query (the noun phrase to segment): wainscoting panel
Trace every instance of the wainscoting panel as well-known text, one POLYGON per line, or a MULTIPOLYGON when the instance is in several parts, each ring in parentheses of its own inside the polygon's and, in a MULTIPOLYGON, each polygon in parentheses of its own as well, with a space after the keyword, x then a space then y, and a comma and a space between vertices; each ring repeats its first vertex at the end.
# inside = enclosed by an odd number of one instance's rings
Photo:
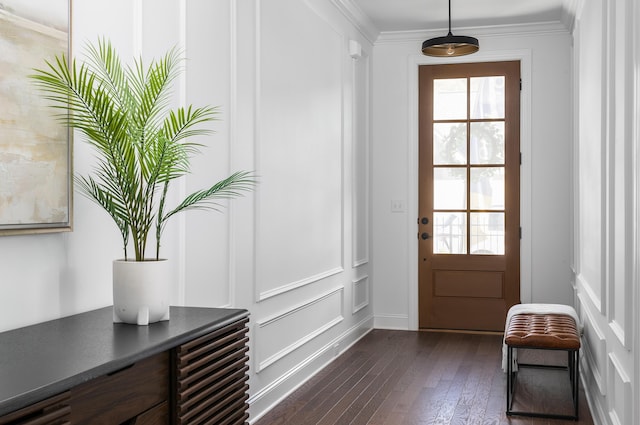
POLYGON ((305 2, 278 0, 259 1, 259 35, 257 39, 258 93, 256 132, 256 152, 257 174, 262 175, 256 194, 256 297, 258 301, 309 284, 343 269, 343 199, 344 187, 343 164, 343 83, 344 37, 305 2))
POLYGON ((370 176, 369 167, 370 160, 369 151, 369 128, 370 120, 369 116, 370 104, 369 90, 370 80, 370 56, 362 56, 352 60, 353 66, 353 124, 353 164, 352 203, 353 207, 352 222, 353 241, 352 248, 353 268, 369 263, 369 228, 370 224, 369 209, 370 176))
POLYGON ((590 30, 577 33, 576 48, 579 52, 588 49, 588 54, 579 54, 576 65, 579 73, 577 87, 578 105, 578 137, 581 146, 577 154, 579 166, 577 175, 580 185, 577 209, 579 224, 577 254, 579 258, 579 275, 599 311, 606 315, 606 278, 605 274, 606 226, 606 171, 607 109, 607 93, 604 81, 607 60, 606 9, 604 0, 591 0, 588 7, 583 8, 580 25, 590 30))
POLYGON ((591 372, 600 392, 603 396, 607 394, 606 382, 607 362, 607 348, 606 339, 602 330, 598 328, 597 322, 594 316, 589 309, 589 299, 585 299, 584 295, 581 292, 578 296, 582 305, 582 310, 584 313, 583 322, 583 346, 584 360, 586 361, 588 368, 591 372))
MULTIPOLYGON (((231 106, 235 101, 230 85, 225 82, 231 72, 235 47, 230 41, 235 22, 228 20, 233 2, 229 0, 211 2, 199 1, 180 1, 184 20, 180 26, 184 39, 180 44, 184 44, 185 70, 179 85, 185 89, 184 99, 195 106, 219 106, 219 119, 207 127, 215 130, 215 134, 201 141, 205 146, 201 149, 202 155, 193 155, 191 162, 192 173, 185 177, 183 186, 174 186, 182 190, 181 197, 210 186, 232 173, 229 159, 233 150, 233 142, 231 138, 231 106), (202 16, 213 17, 203 21, 202 16)), ((179 303, 190 305, 220 306, 231 303, 230 258, 231 253, 229 228, 231 215, 228 209, 222 208, 221 214, 214 212, 193 212, 177 215, 181 228, 177 233, 180 240, 177 254, 184 267, 180 276, 181 288, 179 303)), ((150 9, 165 7, 147 2, 150 9)), ((156 35, 150 38, 158 43, 156 35)))
POLYGON ((343 272, 343 268, 339 267, 331 270, 327 270, 316 275, 306 277, 296 281, 287 283, 276 287, 272 289, 259 292, 257 301, 263 301, 270 298, 303 286, 317 282, 343 272))
POLYGON ((369 305, 369 295, 370 291, 369 278, 368 276, 364 276, 352 282, 352 314, 355 314, 362 309, 369 305))
POLYGON ((640 14, 637 0, 590 0, 580 2, 573 33, 574 107, 575 111, 574 170, 574 250, 576 270, 576 289, 584 320, 583 355, 583 381, 589 397, 595 423, 606 425, 638 424, 640 411, 637 406, 639 370, 637 304, 638 236, 637 125, 638 107, 638 21, 640 14))
POLYGON ((613 352, 608 355, 609 378, 610 397, 608 397, 610 403, 609 408, 610 408, 609 415, 613 424, 618 425, 631 424, 633 404, 632 395, 632 388, 629 375, 618 358, 613 352))
POLYGON ((637 141, 632 136, 636 120, 622 119, 626 115, 638 116, 632 113, 634 100, 633 91, 628 89, 634 86, 635 71, 627 52, 635 47, 632 41, 638 37, 634 34, 634 25, 627 17, 632 16, 633 2, 625 0, 621 1, 607 1, 608 8, 608 36, 611 52, 609 98, 614 118, 610 120, 610 132, 615 133, 607 141, 610 153, 608 161, 609 173, 609 218, 608 222, 610 235, 609 250, 609 316, 611 328, 621 344, 630 350, 633 344, 633 261, 634 230, 637 225, 638 214, 629 206, 634 205, 634 153, 637 141))
POLYGON ((330 341, 304 360, 294 365, 280 375, 280 377, 264 387, 253 391, 249 401, 251 408, 256 413, 251 416, 254 421, 276 404, 281 401, 292 391, 297 388, 312 375, 326 365, 342 352, 346 350, 371 330, 373 326, 372 318, 368 317, 350 327, 336 338, 330 341))
POLYGON ((290 309, 267 318, 258 320, 254 328, 254 346, 256 350, 254 357, 255 371, 258 373, 294 351, 308 342, 332 328, 343 320, 342 310, 344 294, 344 288, 336 288, 328 292, 298 305, 290 309))

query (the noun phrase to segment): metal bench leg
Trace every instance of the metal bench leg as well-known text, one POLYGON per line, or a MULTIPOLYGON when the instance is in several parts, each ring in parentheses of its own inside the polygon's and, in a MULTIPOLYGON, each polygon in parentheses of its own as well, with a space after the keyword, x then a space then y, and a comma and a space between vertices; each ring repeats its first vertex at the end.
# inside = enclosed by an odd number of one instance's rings
POLYGON ((566 368, 563 366, 553 366, 533 364, 519 364, 520 367, 530 367, 546 369, 554 369, 567 370, 569 377, 574 409, 574 415, 569 415, 546 413, 542 413, 523 411, 513 411, 512 406, 516 387, 515 382, 516 374, 513 370, 513 347, 508 346, 507 357, 508 364, 507 367, 507 416, 523 416, 544 418, 565 419, 578 420, 579 402, 579 350, 566 350, 568 354, 568 363, 566 368))
POLYGON ((512 383, 512 351, 511 347, 507 347, 507 379, 506 402, 506 411, 508 416, 511 409, 512 383))
POLYGON ((573 364, 573 382, 572 380, 573 388, 574 412, 575 420, 578 420, 579 404, 579 350, 575 350, 570 354, 572 354, 573 364))
POLYGON ((507 407, 506 411, 507 415, 510 415, 512 411, 512 406, 514 397, 517 372, 513 370, 514 362, 514 358, 513 347, 508 346, 507 351, 507 393, 506 395, 507 407))

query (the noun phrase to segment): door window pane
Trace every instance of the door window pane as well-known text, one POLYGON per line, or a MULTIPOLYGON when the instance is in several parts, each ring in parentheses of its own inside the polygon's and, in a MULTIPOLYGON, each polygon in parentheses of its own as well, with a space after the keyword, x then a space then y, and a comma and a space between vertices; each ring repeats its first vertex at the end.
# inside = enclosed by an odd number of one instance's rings
POLYGON ((504 121, 496 122, 471 122, 470 127, 471 134, 470 141, 470 164, 504 164, 505 156, 504 129, 504 121))
POLYGON ((458 164, 467 164, 467 128, 466 123, 434 123, 433 126, 433 163, 437 165, 458 164))
POLYGON ((505 76, 491 76, 489 77, 474 77, 470 78, 470 103, 471 119, 501 118, 505 117, 505 76))
POLYGON ((504 220, 504 213, 470 213, 470 253, 473 255, 504 255, 504 237, 505 233, 504 220))
POLYGON ((433 254, 467 254, 466 245, 467 238, 466 235, 466 222, 464 213, 458 213, 443 212, 439 213, 434 213, 433 238, 433 254))
POLYGON ((462 209, 466 209, 466 193, 467 185, 466 168, 451 168, 439 167, 434 169, 434 209, 452 209, 457 210, 462 209))
POLYGON ((470 169, 470 208, 473 210, 504 210, 504 167, 476 167, 470 169))
POLYGON ((434 104, 433 111, 433 120, 467 119, 467 78, 458 78, 456 79, 437 79, 433 81, 434 86, 433 99, 434 104))

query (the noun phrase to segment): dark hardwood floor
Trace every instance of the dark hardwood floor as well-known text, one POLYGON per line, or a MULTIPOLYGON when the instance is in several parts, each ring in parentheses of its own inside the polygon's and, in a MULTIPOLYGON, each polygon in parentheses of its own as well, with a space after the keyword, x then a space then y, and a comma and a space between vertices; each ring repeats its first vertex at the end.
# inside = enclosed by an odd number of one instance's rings
MULTIPOLYGON (((593 424, 582 386, 580 386, 580 421, 515 417, 506 417, 506 377, 501 368, 501 335, 373 330, 356 344, 336 359, 255 423, 255 425, 351 424, 356 425, 424 425, 428 424, 447 425, 538 425, 593 424)), ((514 406, 564 414, 572 412, 569 378, 566 371, 534 369, 522 369, 519 373, 514 406)), ((521 361, 554 364, 566 364, 566 353, 539 350, 524 352, 519 353, 521 361)))

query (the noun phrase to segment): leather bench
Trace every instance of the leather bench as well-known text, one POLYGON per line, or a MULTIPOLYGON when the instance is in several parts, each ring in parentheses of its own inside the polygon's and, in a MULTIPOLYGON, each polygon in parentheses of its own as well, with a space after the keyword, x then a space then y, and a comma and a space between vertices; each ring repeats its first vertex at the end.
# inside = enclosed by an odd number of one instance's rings
POLYGON ((507 350, 507 415, 515 415, 535 417, 567 419, 578 420, 578 393, 580 333, 574 317, 565 314, 549 313, 522 313, 511 316, 506 326, 504 340, 507 350), (574 415, 567 415, 543 412, 517 411, 512 410, 513 401, 516 383, 517 370, 522 367, 529 367, 563 369, 568 370, 571 387, 574 411, 574 415), (567 366, 544 365, 519 363, 515 357, 514 351, 518 348, 548 350, 562 350, 567 352, 568 359, 567 366))

